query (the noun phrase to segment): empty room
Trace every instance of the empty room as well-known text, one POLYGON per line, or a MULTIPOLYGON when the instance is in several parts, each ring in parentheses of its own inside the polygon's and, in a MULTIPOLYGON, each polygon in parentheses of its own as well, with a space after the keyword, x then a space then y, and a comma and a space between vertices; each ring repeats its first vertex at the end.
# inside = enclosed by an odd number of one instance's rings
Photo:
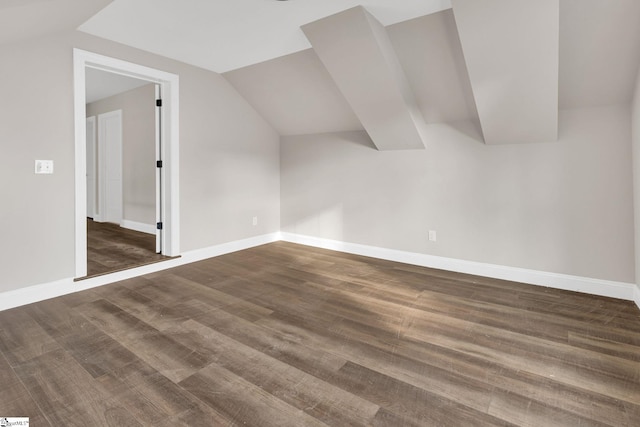
POLYGON ((0 426, 33 426, 636 426, 640 425, 640 1, 631 0, 0 0, 0 216, 3 226, 0 249, 0 426))

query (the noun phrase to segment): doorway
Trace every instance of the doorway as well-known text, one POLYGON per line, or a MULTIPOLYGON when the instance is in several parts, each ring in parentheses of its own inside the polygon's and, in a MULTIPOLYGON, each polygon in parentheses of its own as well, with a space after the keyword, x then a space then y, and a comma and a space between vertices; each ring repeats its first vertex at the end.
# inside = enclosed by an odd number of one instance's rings
POLYGON ((157 194, 159 176, 156 172, 157 133, 156 96, 155 84, 121 77, 100 71, 88 69, 87 74, 87 181, 87 278, 157 262, 165 259, 155 242, 160 232, 156 227, 156 220, 160 203, 157 194))
MULTIPOLYGON (((159 124, 155 152, 156 182, 154 230, 156 251, 167 256, 179 256, 178 164, 178 76, 135 64, 76 49, 74 49, 74 88, 76 135, 76 211, 75 216, 76 244, 76 263, 75 274, 78 278, 87 276, 87 217, 104 215, 107 220, 118 222, 118 207, 116 202, 113 209, 106 209, 101 213, 99 200, 109 193, 87 191, 88 186, 94 185, 90 175, 95 172, 95 163, 91 164, 92 151, 100 151, 91 142, 91 128, 95 134, 100 134, 100 116, 96 119, 86 119, 86 80, 87 70, 98 70, 140 80, 145 84, 153 83, 157 89, 155 94, 162 94, 161 108, 157 108, 155 114, 159 124)), ((104 129, 117 129, 117 113, 102 116, 104 129)), ((118 174, 111 176, 115 181, 111 186, 115 191, 112 195, 117 198, 117 189, 123 187, 117 183, 118 174)), ((119 157, 116 149, 108 156, 119 157)))
POLYGON ((156 172, 159 147, 159 118, 157 100, 161 98, 156 84, 150 82, 88 67, 85 72, 87 128, 87 200, 95 199, 95 206, 87 211, 87 278, 157 262, 166 258, 160 254, 161 248, 156 244, 161 232, 156 225, 161 202, 158 192, 160 175, 156 172))

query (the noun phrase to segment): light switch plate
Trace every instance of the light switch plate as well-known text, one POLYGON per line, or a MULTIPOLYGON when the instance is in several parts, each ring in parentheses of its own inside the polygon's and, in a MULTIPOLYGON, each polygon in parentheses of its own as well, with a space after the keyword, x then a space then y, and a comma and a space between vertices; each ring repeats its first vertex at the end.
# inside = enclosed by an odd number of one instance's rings
POLYGON ((35 160, 35 173, 38 174, 53 174, 53 169, 54 165, 53 160, 35 160))

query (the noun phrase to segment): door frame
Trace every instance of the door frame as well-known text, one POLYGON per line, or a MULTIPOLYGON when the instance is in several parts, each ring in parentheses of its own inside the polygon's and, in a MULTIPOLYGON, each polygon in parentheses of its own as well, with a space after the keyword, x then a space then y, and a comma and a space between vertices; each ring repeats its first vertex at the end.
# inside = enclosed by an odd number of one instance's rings
POLYGON ((174 74, 80 49, 74 48, 73 53, 74 77, 75 164, 75 277, 84 277, 87 273, 87 234, 86 221, 87 215, 86 168, 86 106, 85 71, 88 67, 148 81, 159 85, 163 98, 161 117, 160 136, 162 140, 161 157, 163 163, 160 186, 162 193, 160 210, 162 214, 162 247, 161 253, 168 256, 178 256, 180 252, 179 177, 179 76, 174 74))

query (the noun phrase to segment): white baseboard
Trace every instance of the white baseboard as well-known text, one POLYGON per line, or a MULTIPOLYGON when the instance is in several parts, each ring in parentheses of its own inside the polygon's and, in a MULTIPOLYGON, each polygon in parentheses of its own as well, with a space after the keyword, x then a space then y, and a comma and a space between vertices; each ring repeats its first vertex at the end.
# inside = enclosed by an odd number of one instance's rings
POLYGON ((73 278, 68 278, 52 282, 45 283, 0 293, 0 311, 56 297, 65 295, 148 274, 213 257, 281 240, 278 232, 269 234, 221 244, 206 248, 185 252, 181 257, 96 277, 75 282, 73 278))
POLYGON ((634 284, 575 276, 447 258, 325 239, 288 233, 276 233, 269 234, 221 244, 184 253, 181 257, 76 282, 70 278, 0 293, 0 311, 72 293, 147 274, 273 242, 280 240, 392 261, 512 281, 633 301, 640 307, 640 287, 634 284))
POLYGON ((284 241, 387 260, 421 266, 494 278, 553 288, 634 301, 640 306, 640 290, 635 284, 597 279, 519 268, 475 262, 369 246, 282 232, 280 237, 284 241))
POLYGON ((184 253, 180 258, 184 260, 183 264, 186 264, 214 257, 266 244, 281 240, 279 232, 263 235, 217 245, 184 253))
POLYGON ((120 226, 124 228, 130 229, 136 231, 155 235, 156 231, 156 226, 153 224, 149 224, 143 223, 127 220, 122 220, 120 226))

